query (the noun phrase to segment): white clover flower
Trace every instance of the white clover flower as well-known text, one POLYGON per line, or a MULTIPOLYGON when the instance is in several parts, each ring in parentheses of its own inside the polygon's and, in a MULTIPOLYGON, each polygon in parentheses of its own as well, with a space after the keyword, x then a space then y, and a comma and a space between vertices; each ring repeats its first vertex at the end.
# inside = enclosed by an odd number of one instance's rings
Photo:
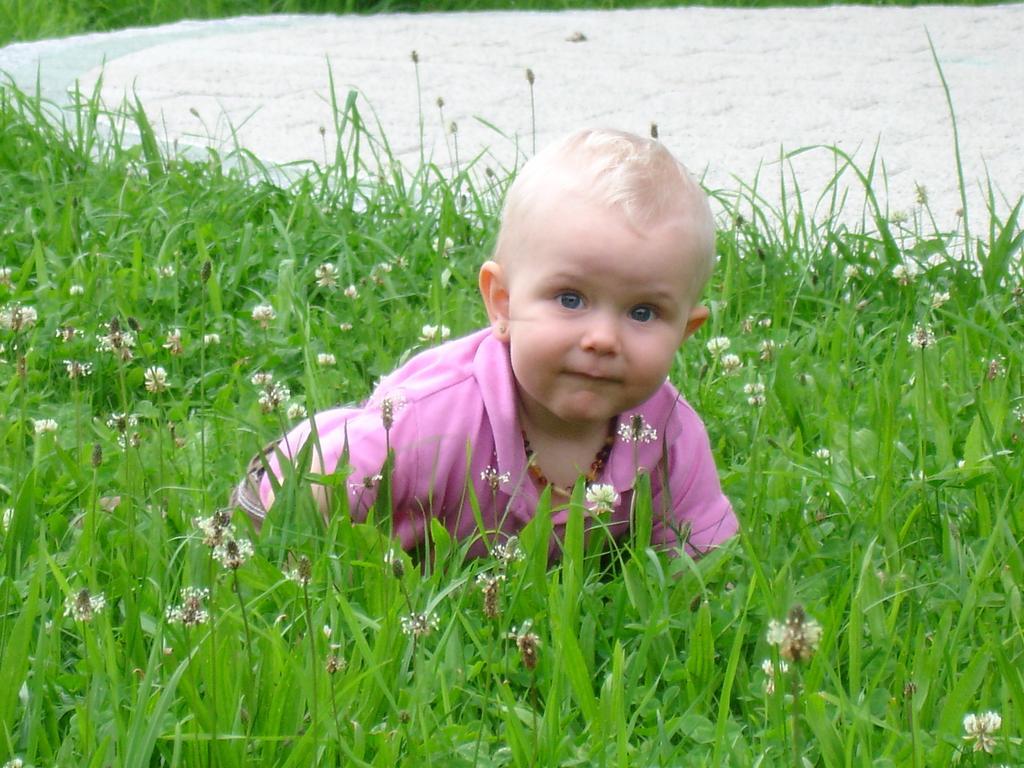
POLYGON ((224 567, 235 571, 253 555, 254 549, 250 540, 244 538, 238 539, 231 537, 227 537, 212 550, 212 557, 224 567))
POLYGON ((350 284, 343 292, 345 296, 350 299, 357 299, 359 295, 358 290, 354 284, 350 284))
POLYGON ((326 367, 336 365, 336 358, 334 354, 325 352, 323 353, 318 353, 316 360, 319 366, 326 367))
POLYGON ((821 625, 806 614, 801 606, 794 606, 789 612, 785 622, 770 621, 766 637, 768 644, 779 646, 779 654, 786 660, 799 662, 809 660, 817 650, 822 634, 821 625))
POLYGON ((269 413, 276 410, 291 397, 290 389, 286 386, 279 383, 273 383, 260 393, 258 399, 262 412, 269 413))
POLYGON ((258 371, 250 376, 250 383, 255 386, 260 387, 266 387, 273 383, 274 377, 271 372, 258 371))
POLYGON ((102 592, 92 595, 88 588, 82 588, 73 597, 66 599, 64 617, 70 616, 76 621, 87 623, 106 607, 106 600, 102 592))
POLYGON ((138 415, 114 412, 107 419, 106 424, 109 428, 122 433, 134 428, 138 425, 138 415))
POLYGON ((396 391, 382 397, 380 401, 381 419, 385 430, 390 430, 394 423, 394 419, 396 412, 402 409, 406 404, 406 400, 404 394, 400 391, 396 391))
POLYGON ((354 492, 366 491, 370 491, 377 487, 378 483, 384 478, 380 473, 372 475, 365 475, 361 481, 350 483, 349 486, 354 492))
POLYGON ((477 574, 476 580, 476 584, 483 589, 485 589, 491 584, 495 582, 502 582, 506 581, 506 576, 502 573, 492 573, 482 572, 477 574))
POLYGON ((1005 357, 1000 356, 990 360, 988 363, 986 376, 989 381, 993 381, 997 378, 1003 377, 1006 373, 1005 357))
POLYGON ((59 326, 55 332, 55 338, 59 339, 63 342, 69 342, 76 338, 84 335, 82 331, 71 326, 59 326))
POLYGON ((444 340, 450 337, 450 329, 444 325, 433 325, 427 324, 422 327, 421 331, 420 340, 426 342, 432 341, 438 338, 444 340))
POLYGON ((318 286, 325 288, 332 288, 336 287, 337 283, 338 270, 335 264, 331 263, 323 263, 316 268, 315 273, 315 280, 318 286))
POLYGON ((165 616, 168 623, 173 624, 179 623, 188 628, 207 623, 210 617, 203 604, 209 597, 209 590, 204 588, 186 587, 181 591, 182 603, 176 606, 169 606, 165 612, 165 616))
POLYGON ((6 762, 2 768, 24 768, 25 764, 23 760, 19 757, 14 757, 6 762))
POLYGON ((859 265, 852 264, 845 267, 843 273, 844 280, 848 282, 857 278, 860 276, 861 272, 859 265))
POLYGON ((351 331, 353 327, 351 323, 345 322, 339 324, 339 329, 344 332, 351 331))
POLYGON ((165 369, 160 366, 151 366, 146 369, 144 374, 145 388, 149 393, 159 393, 164 392, 167 388, 167 374, 165 369))
POLYGON ((530 670, 534 669, 538 661, 538 654, 540 643, 540 637, 531 631, 532 622, 528 620, 521 625, 519 629, 515 629, 509 634, 509 638, 515 641, 525 667, 530 670))
POLYGON ((305 406, 299 403, 291 403, 286 410, 286 415, 288 419, 292 421, 305 418, 308 416, 305 406))
POLYGON ((731 341, 728 337, 720 336, 711 338, 706 344, 706 348, 713 356, 718 357, 731 347, 731 341))
POLYGON ((435 613, 420 613, 414 612, 401 618, 401 626, 403 633, 417 639, 427 636, 439 628, 439 619, 435 613))
POLYGON ((826 447, 820 447, 814 451, 814 456, 823 461, 829 461, 831 458, 831 454, 830 450, 826 447))
POLYGON ((916 324, 913 330, 908 336, 908 343, 917 348, 923 350, 928 348, 934 345, 936 341, 934 334, 928 326, 920 324, 916 324))
POLYGON ((30 306, 26 306, 16 303, 6 305, 3 309, 0 309, 0 328, 9 330, 15 333, 29 329, 37 323, 38 317, 36 310, 30 306))
POLYGON ((508 472, 503 473, 499 473, 496 467, 488 466, 481 472, 480 476, 481 480, 488 484, 492 492, 496 492, 502 484, 510 482, 511 477, 508 472))
POLYGON ((183 354, 183 346, 181 338, 181 329, 175 328, 167 333, 166 339, 163 348, 169 350, 170 354, 175 356, 183 354))
MULTIPOLYGON (((348 665, 347 660, 332 652, 328 656, 324 666, 325 671, 330 675, 333 675, 340 671, 344 671, 348 665)), ((333 643, 330 650, 335 651, 341 647, 333 643)))
POLYGON ((175 267, 171 264, 166 265, 160 265, 156 267, 156 273, 159 278, 173 278, 176 272, 175 267))
POLYGON ((204 335, 203 340, 204 345, 211 346, 215 345, 219 345, 221 341, 220 337, 218 333, 209 333, 204 335))
POLYGON ((500 617, 500 592, 501 586, 506 577, 503 573, 492 574, 486 573, 481 573, 477 575, 476 582, 483 594, 484 599, 483 610, 485 617, 492 619, 496 619, 500 617))
POLYGON ((964 717, 963 724, 965 734, 964 741, 974 741, 973 752, 983 751, 990 754, 994 751, 995 743, 993 733, 1001 728, 1001 716, 993 711, 988 711, 978 715, 970 713, 964 717))
POLYGON ((644 444, 654 442, 658 439, 658 433, 656 429, 648 423, 642 414, 635 413, 625 420, 620 422, 617 429, 617 433, 619 438, 628 443, 636 442, 644 444))
POLYGON ((733 374, 742 368, 743 364, 739 356, 735 354, 729 353, 721 356, 720 361, 723 372, 727 375, 733 374))
POLYGON ((252 319, 258 322, 262 329, 267 329, 269 325, 276 317, 276 312, 271 304, 265 303, 261 303, 254 307, 252 311, 252 319))
POLYGON ((759 346, 759 359, 765 362, 769 362, 774 359, 775 354, 777 347, 776 343, 770 339, 764 339, 759 346))
POLYGON ((91 374, 93 369, 92 363, 86 362, 81 362, 69 360, 63 360, 68 378, 73 380, 87 376, 91 374))
POLYGON ((123 362, 128 362, 133 360, 136 341, 134 334, 129 330, 122 330, 119 323, 112 321, 109 325, 107 334, 97 336, 98 345, 96 349, 101 352, 111 352, 123 362))
POLYGON ((311 562, 307 556, 303 555, 299 559, 295 567, 285 572, 285 578, 302 587, 308 586, 312 580, 312 566, 311 562))
MULTIPOLYGON (((335 675, 348 669, 348 663, 343 656, 339 656, 337 652, 342 646, 337 643, 331 643, 331 652, 327 659, 327 663, 323 666, 328 675, 335 675)), ((352 723, 358 728, 358 723, 357 725, 353 719, 352 723)))
POLYGON ((33 420, 33 429, 35 434, 39 435, 56 432, 58 428, 58 423, 56 420, 47 418, 48 419, 41 419, 33 420))
POLYGON ((608 513, 613 511, 620 498, 613 485, 609 484, 595 484, 588 486, 585 496, 585 500, 591 510, 595 513, 608 513))
POLYGON ((231 512, 227 509, 219 510, 209 517, 195 517, 192 522, 203 536, 202 543, 210 547, 216 547, 229 538, 233 538, 233 528, 231 522, 231 512))
POLYGON ((68 292, 70 296, 82 296, 85 292, 85 287, 80 284, 73 284, 69 287, 68 292))
POLYGON ((525 555, 520 546, 518 536, 511 536, 506 541, 496 544, 492 550, 492 555, 505 567, 514 562, 520 561, 524 559, 525 555))
POLYGON ((442 243, 438 237, 432 239, 432 249, 444 257, 448 257, 448 251, 454 247, 454 240, 450 237, 446 237, 442 243))
POLYGON ((900 285, 906 286, 911 282, 919 275, 920 271, 917 265, 913 262, 908 262, 894 266, 892 271, 892 275, 900 285))
POLYGON ((951 296, 948 291, 940 291, 934 293, 931 298, 931 306, 933 309, 937 309, 941 307, 950 300, 951 296))
POLYGON ((759 407, 764 405, 766 401, 765 394, 765 388, 764 383, 756 382, 744 385, 744 391, 748 396, 748 404, 752 406, 759 407))
POLYGON ((7 288, 13 287, 13 279, 12 277, 13 273, 11 267, 4 266, 0 268, 0 286, 7 288))

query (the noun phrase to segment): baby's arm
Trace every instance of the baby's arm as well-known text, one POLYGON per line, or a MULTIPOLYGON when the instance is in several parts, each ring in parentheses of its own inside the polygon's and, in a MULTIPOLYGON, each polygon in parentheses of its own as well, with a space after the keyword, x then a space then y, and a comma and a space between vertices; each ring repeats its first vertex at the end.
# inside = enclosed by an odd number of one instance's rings
MULTIPOLYGON (((373 503, 380 471, 384 464, 388 442, 378 409, 368 407, 331 409, 301 422, 280 439, 270 444, 251 460, 245 475, 232 494, 232 503, 246 511, 258 527, 275 499, 275 486, 284 482, 291 471, 320 476, 335 472, 342 457, 348 452, 347 462, 354 470, 346 482, 352 514, 358 517, 373 503), (294 466, 299 459, 304 459, 304 466, 294 466), (286 472, 282 466, 292 465, 286 472)), ((326 515, 330 505, 330 487, 321 483, 311 482, 311 492, 319 510, 326 515)))

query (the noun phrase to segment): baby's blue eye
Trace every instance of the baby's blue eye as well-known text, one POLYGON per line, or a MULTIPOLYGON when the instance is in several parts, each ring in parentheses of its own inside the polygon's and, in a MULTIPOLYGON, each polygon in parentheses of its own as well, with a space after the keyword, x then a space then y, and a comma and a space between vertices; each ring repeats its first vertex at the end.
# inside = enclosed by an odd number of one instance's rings
POLYGON ((557 300, 563 308, 570 309, 579 309, 582 305, 582 299, 579 294, 572 292, 564 292, 557 295, 557 300))
POLYGON ((651 307, 644 305, 640 305, 630 310, 630 318, 635 321, 643 323, 649 322, 654 319, 655 315, 654 311, 651 307))

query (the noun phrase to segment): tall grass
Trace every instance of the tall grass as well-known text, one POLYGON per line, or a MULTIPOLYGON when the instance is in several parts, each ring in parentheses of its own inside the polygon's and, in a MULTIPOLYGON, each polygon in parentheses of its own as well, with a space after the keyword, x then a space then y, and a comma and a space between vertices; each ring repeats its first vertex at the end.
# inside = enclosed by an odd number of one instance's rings
POLYGON ((402 172, 351 99, 338 101, 339 137, 334 163, 307 168, 286 185, 245 152, 188 159, 163 153, 139 108, 108 114, 89 93, 66 114, 8 87, 0 91, 0 344, 0 513, 0 759, 35 765, 908 765, 1020 763, 1024 715, 1022 374, 1024 292, 1018 207, 978 240, 893 223, 868 203, 862 229, 842 226, 835 191, 846 181, 876 182, 871 170, 846 166, 822 195, 776 211, 753 185, 737 195, 717 193, 723 206, 709 327, 682 350, 672 376, 708 423, 723 482, 744 527, 736 541, 699 561, 667 557, 632 539, 597 551, 582 539, 582 507, 575 499, 561 562, 549 567, 550 502, 521 536, 522 558, 462 560, 463 547, 436 527, 434 556, 421 562, 394 551, 379 525, 352 523, 342 509, 324 524, 290 482, 278 495, 284 514, 256 536, 238 515, 231 536, 256 550, 247 559, 210 545, 224 530, 216 515, 248 457, 298 413, 365 397, 373 381, 430 340, 425 324, 466 332, 485 322, 475 291, 475 268, 489 251, 504 180, 464 163, 454 177, 431 165, 402 172), (816 654, 785 670, 765 631, 798 603, 824 628, 816 654), (964 739, 964 715, 993 710, 1003 719, 992 743, 964 739), (269 372, 291 392, 279 409, 262 408, 255 372, 269 372), (146 371, 164 368, 167 389, 147 391, 146 371), (91 374, 69 379, 68 361, 91 365, 91 374), (144 136, 140 145, 121 141, 126 129, 144 136), (252 309, 271 305, 263 328, 252 309))

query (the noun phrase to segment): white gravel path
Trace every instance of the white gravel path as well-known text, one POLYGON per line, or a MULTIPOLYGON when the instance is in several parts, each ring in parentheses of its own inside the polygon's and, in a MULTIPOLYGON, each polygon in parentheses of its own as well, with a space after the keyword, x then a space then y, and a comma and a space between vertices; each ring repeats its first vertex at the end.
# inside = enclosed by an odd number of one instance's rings
MULTIPOLYGON (((557 12, 499 12, 358 17, 287 16, 195 22, 7 46, 0 50, 0 67, 24 88, 35 88, 37 73, 44 95, 61 102, 76 79, 89 91, 102 73, 102 98, 113 106, 133 90, 166 140, 229 149, 235 139, 268 162, 322 161, 334 138, 328 79, 331 71, 340 100, 357 88, 365 117, 375 116, 396 155, 410 167, 419 161, 421 100, 426 154, 442 166, 452 161, 451 121, 457 124, 458 153, 462 161, 484 151, 480 166, 511 166, 533 143, 527 67, 533 70, 537 145, 578 126, 601 124, 644 132, 656 121, 663 140, 712 188, 731 192, 758 179, 758 189, 772 205, 780 201, 781 153, 817 145, 837 146, 866 169, 875 152, 886 179, 875 186, 891 211, 913 212, 921 184, 940 227, 954 227, 961 203, 957 184, 952 124, 929 43, 929 33, 953 96, 972 225, 986 221, 983 187, 990 180, 1002 216, 1024 191, 1024 155, 1020 138, 1024 104, 1024 4, 981 7, 849 7, 750 10, 693 8, 658 10, 557 12), (419 89, 410 53, 419 53, 419 89), (443 121, 435 102, 444 98, 443 121)), ((836 154, 818 148, 792 159, 793 172, 808 206, 827 185, 835 170, 836 154)), ((854 175, 845 174, 852 187, 848 215, 860 210, 854 175)))

